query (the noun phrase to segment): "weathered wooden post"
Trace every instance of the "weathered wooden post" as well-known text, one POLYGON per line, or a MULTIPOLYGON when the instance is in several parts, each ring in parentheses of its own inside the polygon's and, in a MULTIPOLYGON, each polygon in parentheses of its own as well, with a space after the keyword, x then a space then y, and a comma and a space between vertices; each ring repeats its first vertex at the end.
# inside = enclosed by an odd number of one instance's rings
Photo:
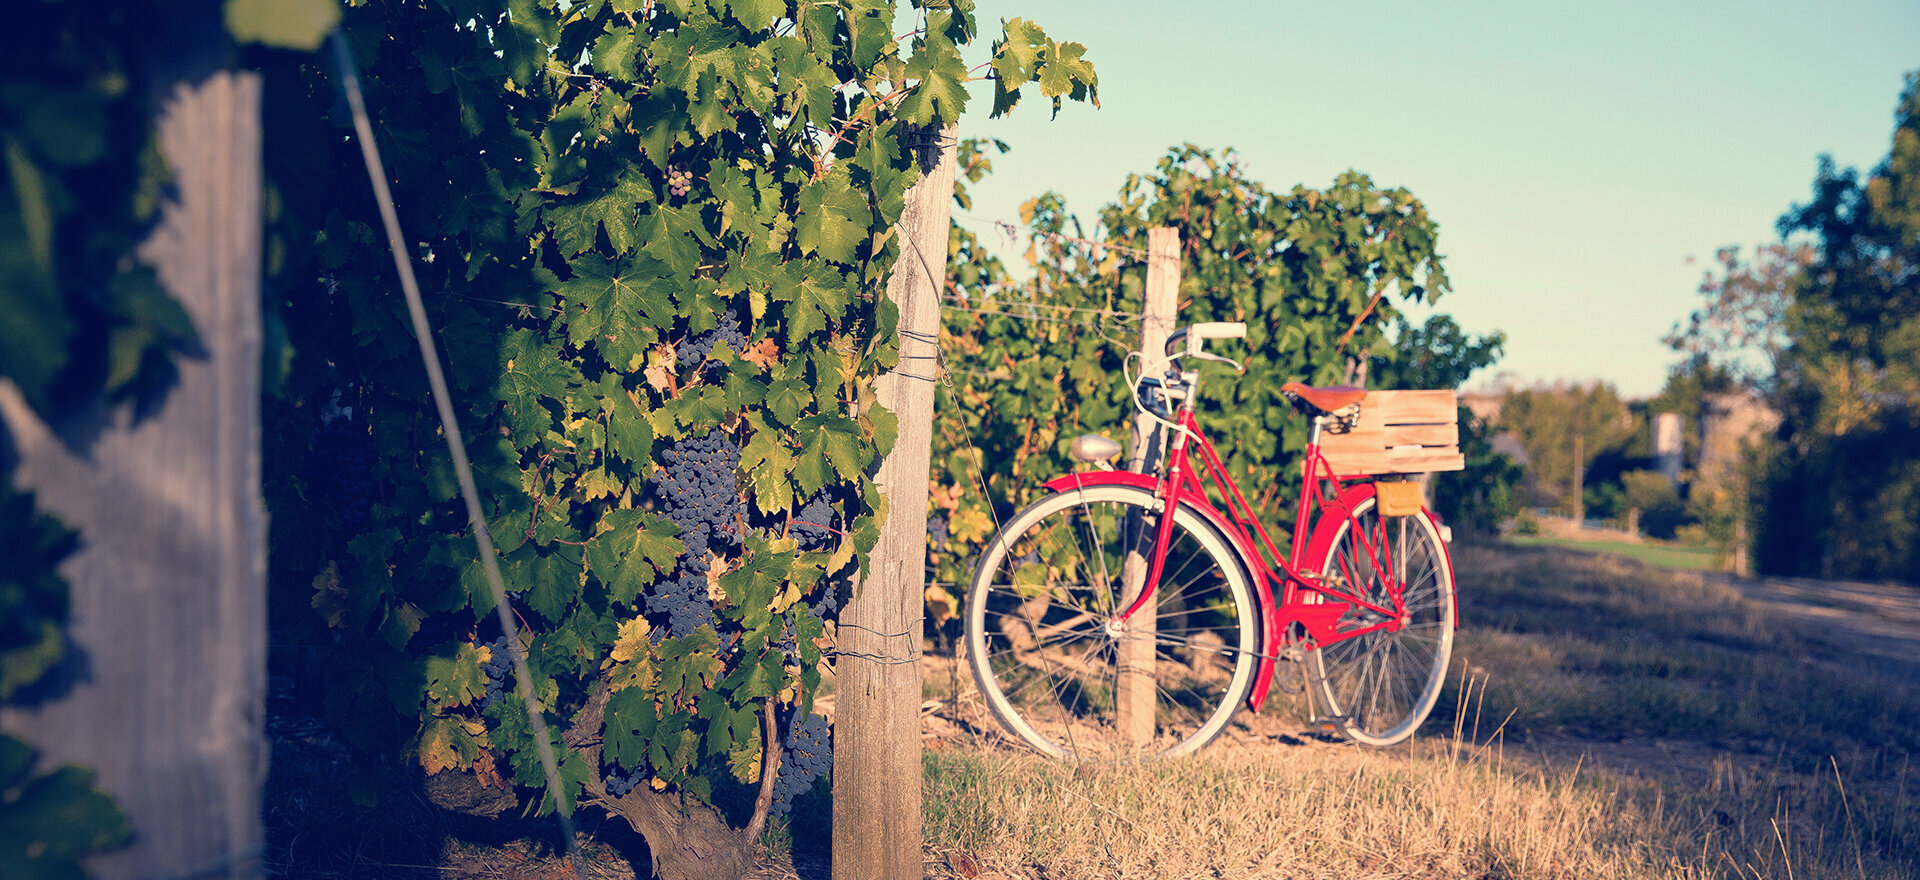
POLYGON ((38 419, 10 386, 0 396, 0 411, 19 454, 18 483, 81 535, 82 548, 60 568, 71 587, 70 660, 53 674, 58 695, 34 707, 6 709, 0 721, 40 749, 44 762, 92 766, 98 785, 118 802, 136 836, 128 847, 87 861, 93 878, 261 878, 261 790, 268 760, 263 731, 266 654, 266 530, 261 488, 260 399, 262 254, 260 76, 217 68, 225 53, 217 12, 194 37, 209 44, 184 46, 185 68, 161 72, 160 146, 173 174, 176 197, 139 253, 193 319, 205 356, 179 360, 179 380, 158 411, 137 423, 127 408, 96 407, 85 425, 51 427, 38 419))
MULTIPOLYGON (((1121 740, 1141 751, 1150 747, 1154 734, 1155 662, 1154 640, 1156 624, 1150 607, 1130 620, 1120 647, 1116 688, 1116 720, 1121 729, 1121 740)), ((1175 328, 1180 270, 1180 233, 1176 228, 1164 227, 1148 230, 1148 262, 1142 314, 1141 342, 1142 369, 1150 370, 1165 357, 1166 340, 1175 328)), ((1128 468, 1138 473, 1157 457, 1158 424, 1145 415, 1136 415, 1132 426, 1128 468)), ((1122 565, 1122 609, 1133 601, 1143 588, 1149 562, 1142 553, 1130 552, 1122 565)), ((1127 528, 1143 528, 1142 523, 1126 523, 1127 528)))
POLYGON ((876 400, 898 417, 899 433, 876 478, 887 498, 887 511, 871 561, 839 619, 833 786, 833 877, 851 880, 904 880, 923 876, 921 845, 920 657, 925 580, 929 464, 935 382, 939 371, 939 298, 945 284, 948 230, 953 191, 956 126, 931 131, 918 156, 923 177, 909 190, 898 230, 903 242, 886 293, 899 307, 900 362, 876 381, 876 400))

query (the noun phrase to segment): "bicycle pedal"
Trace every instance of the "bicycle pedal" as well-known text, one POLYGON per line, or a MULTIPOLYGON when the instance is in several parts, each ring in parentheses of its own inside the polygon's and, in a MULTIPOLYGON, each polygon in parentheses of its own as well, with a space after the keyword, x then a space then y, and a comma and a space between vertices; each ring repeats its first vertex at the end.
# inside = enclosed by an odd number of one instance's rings
POLYGON ((1329 735, 1344 735, 1344 731, 1347 725, 1351 720, 1349 716, 1332 716, 1316 718, 1310 723, 1316 731, 1329 735))

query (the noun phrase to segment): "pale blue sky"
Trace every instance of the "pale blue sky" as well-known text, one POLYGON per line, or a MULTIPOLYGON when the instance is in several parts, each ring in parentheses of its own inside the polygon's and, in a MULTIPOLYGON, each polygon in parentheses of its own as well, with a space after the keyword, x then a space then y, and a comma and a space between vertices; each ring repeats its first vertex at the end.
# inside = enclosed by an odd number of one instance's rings
POLYGON ((1089 224, 1130 172, 1149 172, 1170 144, 1237 148, 1250 175, 1274 189, 1327 185, 1347 167, 1413 191, 1441 225, 1440 245, 1455 291, 1437 304, 1473 332, 1505 330, 1511 340, 1499 369, 1515 382, 1606 379, 1632 397, 1656 393, 1675 357, 1657 340, 1691 310, 1703 268, 1720 245, 1770 242, 1776 217, 1808 194, 1820 152, 1865 170, 1887 154, 1903 73, 1920 68, 1920 0, 1831 0, 1827 2, 1534 3, 1358 2, 1068 2, 1064 0, 980 0, 983 38, 1006 16, 1035 20, 1054 38, 1084 42, 1100 76, 1101 109, 1069 104, 1054 121, 1034 88, 1009 119, 989 120, 987 90, 963 120, 961 136, 997 136, 1014 146, 975 193, 974 218, 1016 220, 1023 200, 1052 188, 1089 224))

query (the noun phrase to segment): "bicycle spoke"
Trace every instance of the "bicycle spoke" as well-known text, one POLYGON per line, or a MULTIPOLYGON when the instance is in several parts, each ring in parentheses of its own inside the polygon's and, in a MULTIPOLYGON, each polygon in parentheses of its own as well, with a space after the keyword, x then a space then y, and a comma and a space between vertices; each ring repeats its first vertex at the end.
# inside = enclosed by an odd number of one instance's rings
POLYGON ((1230 543, 1183 509, 1176 514, 1154 596, 1138 618, 1141 631, 1150 631, 1145 705, 1122 701, 1124 628, 1109 631, 1107 622, 1126 608, 1125 577, 1137 577, 1128 559, 1151 559, 1159 519, 1150 494, 1122 486, 1053 495, 1008 520, 1006 533, 988 544, 968 596, 967 655, 989 709, 1018 738, 1050 754, 1111 761, 1144 754, 1191 752, 1218 734, 1251 685, 1259 634, 1249 581, 1230 543), (1146 713, 1145 729, 1125 720, 1129 713, 1146 713))
POLYGON ((1337 623, 1338 631, 1368 630, 1320 647, 1312 656, 1309 672, 1330 714, 1346 719, 1343 727, 1351 738, 1373 745, 1390 745, 1408 737, 1430 711, 1442 685, 1452 640, 1452 584, 1438 533, 1425 516, 1379 517, 1373 499, 1363 499, 1345 518, 1324 562, 1323 577, 1333 579, 1340 590, 1379 608, 1356 605, 1337 623))

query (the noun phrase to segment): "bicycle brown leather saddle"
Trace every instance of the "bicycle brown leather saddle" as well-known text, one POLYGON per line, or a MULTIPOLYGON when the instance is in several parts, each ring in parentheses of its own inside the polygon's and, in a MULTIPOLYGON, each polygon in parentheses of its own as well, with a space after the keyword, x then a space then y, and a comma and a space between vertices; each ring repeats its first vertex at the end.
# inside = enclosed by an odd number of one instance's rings
POLYGON ((1289 382, 1282 385, 1283 393, 1304 402, 1322 414, 1332 414, 1361 402, 1367 395, 1366 389, 1350 386, 1313 387, 1296 382, 1289 382))

